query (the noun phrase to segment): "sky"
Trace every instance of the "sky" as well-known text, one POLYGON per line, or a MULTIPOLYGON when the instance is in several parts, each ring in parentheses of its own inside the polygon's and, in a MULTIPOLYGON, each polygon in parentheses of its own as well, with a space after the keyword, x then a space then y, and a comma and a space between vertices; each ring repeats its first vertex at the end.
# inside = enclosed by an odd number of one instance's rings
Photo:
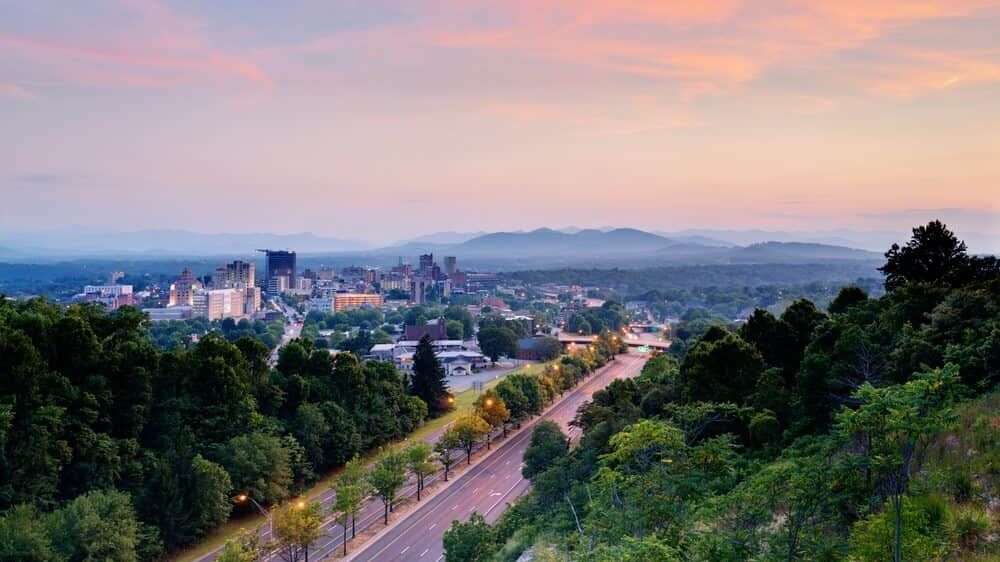
POLYGON ((205 232, 297 232, 385 241, 437 231, 513 230, 546 226, 625 226, 668 231, 686 228, 901 229, 939 215, 959 230, 1000 232, 1000 1, 845 0, 789 1, 499 0, 290 0, 281 2, 112 0, 81 1, 0 0, 0 232, 78 226, 122 229, 181 228, 205 232))

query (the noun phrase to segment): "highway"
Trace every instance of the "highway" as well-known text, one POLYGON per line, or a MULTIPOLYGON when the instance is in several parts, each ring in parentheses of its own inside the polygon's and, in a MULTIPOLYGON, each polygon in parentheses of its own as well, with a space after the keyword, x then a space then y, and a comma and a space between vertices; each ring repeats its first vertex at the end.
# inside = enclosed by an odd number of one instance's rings
MULTIPOLYGON (((582 383, 553 404, 539 417, 525 424, 523 428, 504 440, 494 438, 492 455, 476 464, 460 476, 451 480, 460 480, 477 471, 501 452, 511 450, 511 444, 520 445, 513 460, 503 468, 509 469, 499 477, 487 474, 486 478, 492 481, 503 480, 511 484, 498 495, 492 496, 495 503, 498 499, 505 503, 514 500, 528 488, 528 482, 521 480, 520 470, 521 458, 530 438, 530 426, 540 419, 552 419, 568 430, 569 435, 575 437, 580 430, 568 426, 580 405, 589 400, 593 392, 606 386, 612 379, 634 376, 645 362, 645 357, 638 355, 622 356, 582 383)), ((341 526, 328 516, 322 525, 323 535, 309 550, 310 560, 319 560, 326 556, 340 553, 343 543, 341 526)), ((381 502, 373 498, 364 504, 357 517, 356 530, 360 533, 372 525, 382 526, 383 509, 381 502)), ((315 496, 309 497, 309 501, 319 501, 325 514, 329 512, 335 498, 334 490, 328 489, 315 496)), ((397 496, 400 499, 416 496, 415 482, 410 477, 397 496)), ((220 547, 197 559, 201 562, 213 561, 223 551, 220 547)), ((486 513, 487 509, 477 508, 492 521, 502 512, 504 506, 486 513)), ((429 486, 443 477, 442 470, 426 478, 425 483, 429 486)), ((431 443, 437 441, 446 428, 442 428, 427 436, 426 440, 431 443)), ((266 541, 272 537, 266 522, 260 529, 261 538, 266 541)), ((436 549, 427 548, 438 552, 432 560, 440 556, 442 531, 436 535, 436 549)), ((445 527, 461 514, 449 510, 445 527)), ((263 557, 266 562, 282 560, 277 555, 263 557)), ((456 450, 452 456, 464 459, 464 453, 456 450)), ((423 502, 425 507, 434 500, 428 499, 423 502)), ((479 493, 478 486, 471 486, 475 493, 479 493)), ((497 494, 497 490, 489 490, 488 494, 497 494)), ((469 512, 461 513, 462 518, 467 517, 469 512)), ((455 486, 442 492, 450 492, 455 486)))
MULTIPOLYGON (((570 391, 539 417, 505 441, 497 441, 491 453, 453 480, 451 484, 428 499, 398 522, 391 522, 389 529, 363 545, 347 559, 362 561, 420 561, 437 562, 443 558, 442 536, 455 519, 466 520, 473 511, 481 513, 490 522, 495 521, 508 505, 528 490, 530 483, 521 476, 522 457, 530 441, 531 427, 540 420, 555 421, 566 430, 580 406, 589 400, 594 392, 604 387, 615 379, 636 376, 646 361, 646 356, 631 354, 621 356, 601 372, 570 391)), ((333 549, 317 548, 311 551, 311 559, 332 554, 333 549)), ((571 435, 578 435, 578 429, 572 428, 571 435)))

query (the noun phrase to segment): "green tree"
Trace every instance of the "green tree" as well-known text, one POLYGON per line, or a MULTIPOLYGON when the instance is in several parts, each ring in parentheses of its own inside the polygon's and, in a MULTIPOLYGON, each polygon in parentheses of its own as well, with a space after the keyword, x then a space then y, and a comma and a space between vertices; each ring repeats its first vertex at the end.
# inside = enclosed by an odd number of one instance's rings
POLYGON ((59 559, 76 561, 107 560, 130 562, 138 560, 140 526, 137 520, 128 494, 115 491, 92 491, 78 497, 62 508, 50 514, 46 519, 47 535, 58 538, 53 544, 59 559))
POLYGON ((443 544, 445 552, 445 559, 454 562, 484 562, 491 559, 496 546, 495 531, 478 512, 474 512, 467 522, 453 521, 451 527, 443 534, 443 544))
POLYGON ((490 432, 491 426, 477 414, 471 412, 458 418, 446 431, 450 439, 463 449, 467 458, 467 464, 471 464, 471 455, 477 443, 490 432))
POLYGON ((417 483, 417 501, 421 500, 421 493, 424 488, 424 482, 426 477, 434 473, 437 469, 436 465, 432 461, 432 447, 429 443, 422 441, 418 441, 409 446, 405 451, 407 467, 414 476, 417 483))
POLYGON ((288 450, 283 446, 280 438, 259 432, 236 436, 228 442, 224 449, 222 464, 230 475, 235 489, 249 495, 262 503, 273 503, 288 498, 293 481, 291 463, 288 450))
POLYGON ((272 510, 272 528, 276 550, 281 558, 287 562, 296 562, 300 560, 309 561, 309 547, 317 541, 322 535, 322 506, 317 502, 307 502, 303 500, 298 500, 272 510))
POLYGON ((342 526, 343 555, 347 556, 348 540, 347 531, 349 522, 352 527, 352 539, 354 535, 353 522, 364 498, 361 483, 340 477, 334 482, 335 498, 334 503, 331 509, 336 521, 342 526))
POLYGON ((692 400, 743 403, 752 393, 764 366, 761 356, 754 347, 735 334, 726 333, 716 341, 708 341, 704 338, 689 351, 681 365, 681 378, 686 400, 692 400))
POLYGON ((435 354, 429 336, 425 335, 419 342, 413 357, 413 371, 411 377, 411 390, 413 394, 423 400, 427 405, 428 411, 433 415, 438 415, 449 410, 451 406, 448 400, 450 396, 445 372, 435 354))
POLYGON ((448 339, 456 340, 460 340, 464 339, 464 334, 465 334, 462 322, 455 320, 448 320, 446 323, 446 331, 448 339))
POLYGON ((191 463, 191 480, 189 489, 191 494, 191 524, 194 528, 196 536, 200 536, 208 531, 216 528, 224 523, 228 518, 232 508, 231 494, 232 486, 229 474, 219 465, 204 458, 200 455, 196 455, 191 463))
POLYGON ((384 504, 384 524, 388 525, 388 515, 392 511, 397 492, 406 480, 406 457, 401 451, 387 450, 381 453, 368 475, 368 483, 370 487, 384 504))
POLYGON ((14 507, 0 515, 0 559, 18 562, 54 562, 59 559, 56 554, 52 541, 46 531, 43 518, 34 506, 23 504, 14 507))
POLYGON ((451 452, 455 449, 461 447, 452 433, 446 430, 434 444, 435 460, 442 465, 444 472, 444 481, 448 481, 449 474, 451 467, 455 464, 456 460, 451 456, 451 452))
POLYGON ((539 360, 544 361, 549 361, 557 359, 562 353, 562 345, 557 338, 551 337, 543 337, 536 340, 535 345, 535 349, 539 360))
POLYGON ((555 422, 546 420, 537 423, 533 430, 530 443, 523 456, 524 464, 521 472, 524 477, 530 479, 549 468, 557 459, 565 457, 567 453, 567 437, 555 422))
POLYGON ((518 340, 517 336, 511 329, 504 327, 498 327, 490 326, 480 330, 477 336, 479 345, 483 353, 494 363, 503 355, 510 357, 515 356, 517 352, 518 340))
POLYGON ((356 536, 356 517, 364 499, 368 494, 370 489, 368 484, 367 469, 362 460, 356 453, 353 458, 346 463, 341 473, 332 485, 336 495, 333 511, 342 522, 345 536, 344 546, 346 554, 346 534, 348 518, 350 518, 352 539, 356 536))
POLYGON ((451 305, 444 310, 443 316, 448 320, 461 322, 462 326, 462 333, 467 336, 471 337, 475 329, 475 323, 472 315, 465 306, 451 305))
POLYGON ((844 410, 837 418, 839 431, 846 438, 856 440, 860 445, 866 468, 875 479, 882 494, 890 500, 894 520, 893 561, 900 562, 903 558, 903 499, 909 488, 915 465, 934 438, 953 423, 953 412, 949 408, 961 383, 955 365, 948 365, 944 368, 919 374, 912 380, 894 387, 876 388, 867 383, 854 394, 861 406, 853 410, 844 410))
POLYGON ((266 545, 261 542, 260 528, 250 530, 241 529, 238 535, 234 538, 227 541, 222 551, 216 559, 219 562, 257 562, 263 558, 268 550, 266 545))

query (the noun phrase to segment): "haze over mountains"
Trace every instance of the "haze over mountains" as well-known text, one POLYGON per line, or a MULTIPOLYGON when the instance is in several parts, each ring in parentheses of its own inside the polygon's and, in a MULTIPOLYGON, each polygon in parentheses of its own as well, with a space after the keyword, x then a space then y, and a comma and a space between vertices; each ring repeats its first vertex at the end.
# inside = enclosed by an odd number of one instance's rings
POLYGON ((439 232, 389 246, 379 247, 367 242, 319 236, 309 233, 283 235, 265 234, 208 234, 179 230, 150 230, 127 232, 91 229, 68 229, 10 237, 0 242, 0 260, 24 263, 69 259, 114 257, 153 258, 224 255, 251 255, 256 248, 291 248, 303 256, 330 256, 341 262, 353 262, 377 265, 391 263, 398 259, 413 260, 416 255, 429 252, 458 256, 463 266, 490 269, 504 269, 534 267, 555 268, 569 266, 607 267, 630 267, 667 264, 798 263, 881 259, 879 253, 841 245, 806 242, 770 241, 741 245, 733 242, 737 231, 688 231, 666 235, 631 228, 558 230, 542 228, 531 231, 480 233, 439 232))

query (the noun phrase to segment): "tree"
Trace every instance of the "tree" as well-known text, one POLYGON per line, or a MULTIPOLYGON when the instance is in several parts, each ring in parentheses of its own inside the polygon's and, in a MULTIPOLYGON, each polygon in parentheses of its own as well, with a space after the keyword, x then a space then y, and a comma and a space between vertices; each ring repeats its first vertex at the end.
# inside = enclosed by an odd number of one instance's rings
POLYGON ((755 348, 735 334, 726 333, 716 341, 708 341, 704 338, 690 350, 685 357, 681 367, 681 380, 686 400, 693 401, 709 401, 743 403, 752 393, 764 366, 760 355, 755 348))
POLYGON ((505 327, 498 327, 490 326, 480 330, 477 336, 480 348, 485 355, 489 357, 494 364, 500 356, 505 355, 509 357, 516 355, 517 351, 518 341, 516 334, 510 329, 505 327))
POLYGON ((462 333, 466 336, 470 337, 474 334, 475 324, 474 319, 472 315, 465 306, 451 305, 444 310, 443 315, 447 320, 456 321, 462 323, 462 333))
POLYGON ((332 486, 335 491, 336 496, 333 512, 343 519, 345 539, 345 554, 346 552, 346 540, 347 518, 350 517, 352 538, 356 537, 356 517, 362 502, 369 492, 367 470, 362 459, 356 453, 351 460, 346 463, 341 473, 332 486))
POLYGON ((116 491, 92 491, 78 497, 62 508, 50 514, 45 523, 49 537, 59 537, 53 544, 60 560, 112 560, 124 562, 133 562, 139 559, 137 552, 140 528, 128 494, 116 491))
POLYGON ((430 444, 424 441, 420 441, 413 444, 405 450, 407 467, 417 480, 417 501, 419 502, 421 498, 421 493, 424 488, 424 481, 426 477, 432 474, 436 471, 436 465, 431 461, 432 449, 430 444))
POLYGON ((510 412, 510 416, 507 422, 518 423, 530 414, 529 409, 530 405, 527 398, 518 386, 505 378, 492 389, 504 402, 510 412))
POLYGON ((853 307, 868 301, 868 295, 862 288, 855 286, 846 286, 841 288, 837 295, 829 304, 827 309, 830 314, 843 314, 853 307))
POLYGON ((54 562, 59 559, 56 554, 52 541, 46 531, 43 518, 34 506, 24 504, 13 507, 0 516, 0 559, 25 562, 54 562))
POLYGON ((411 377, 411 392, 426 403, 429 412, 433 415, 438 415, 449 410, 451 406, 448 400, 450 396, 445 372, 434 352, 430 336, 426 334, 418 343, 413 358, 413 371, 411 377))
POLYGON ((466 452, 467 464, 471 464, 471 455, 475 446, 490 430, 490 425, 478 415, 474 413, 469 413, 458 418, 446 432, 455 443, 466 452))
POLYGON ((253 497, 262 503, 273 503, 288 497, 293 481, 289 451, 283 446, 280 438, 262 433, 256 432, 235 437, 226 444, 224 451, 223 465, 231 477, 234 488, 253 497))
POLYGON ((467 522, 453 521, 451 527, 444 533, 443 542, 446 560, 454 562, 478 562, 490 560, 496 547, 496 536, 494 530, 478 512, 474 512, 467 522))
POLYGON ((446 430, 434 444, 435 460, 442 465, 444 472, 444 481, 448 481, 450 469, 455 463, 455 459, 451 455, 452 450, 456 449, 460 446, 455 437, 452 433, 446 430))
POLYGON ((406 480, 406 457, 402 452, 393 450, 383 451, 368 475, 368 484, 384 505, 384 524, 388 525, 388 515, 392 511, 397 492, 406 480))
POLYGON ((247 530, 241 529, 237 537, 227 541, 222 551, 216 560, 219 562, 257 562, 263 558, 266 553, 267 549, 266 545, 261 542, 260 528, 252 530, 247 530))
POLYGON ((885 286, 888 291, 896 290, 910 283, 930 283, 955 287, 965 282, 970 278, 970 259, 966 252, 966 244, 960 240, 940 221, 936 220, 913 229, 910 241, 903 248, 894 243, 885 254, 886 262, 879 270, 885 275, 885 286))
POLYGON ((231 494, 232 486, 229 474, 219 465, 204 458, 200 455, 196 455, 192 461, 191 468, 192 481, 189 486, 192 493, 191 510, 192 514, 191 519, 198 536, 223 524, 228 518, 232 508, 231 494))
POLYGON ((455 320, 448 320, 446 323, 446 331, 448 339, 456 340, 460 340, 464 339, 464 334, 465 334, 462 322, 455 320))
MULTIPOLYGON (((474 403, 474 407, 476 414, 489 424, 492 429, 503 428, 504 437, 506 434, 506 423, 510 416, 510 412, 501 397, 494 391, 490 389, 480 395, 474 403)), ((487 443, 488 449, 491 438, 492 431, 487 433, 487 443)))
POLYGON ((557 338, 551 337, 543 337, 537 339, 535 342, 535 349, 539 360, 544 361, 549 361, 557 359, 562 353, 562 345, 557 338))
POLYGON ((839 431, 844 437, 858 442, 868 469, 877 481, 880 492, 891 501, 894 521, 893 560, 899 562, 903 559, 902 538, 903 499, 909 487, 914 465, 931 443, 931 439, 953 423, 953 413, 949 407, 960 386, 957 368, 950 364, 942 368, 919 374, 912 380, 894 387, 876 388, 866 383, 854 395, 862 404, 855 410, 845 409, 837 418, 839 431))
POLYGON ((287 562, 296 562, 301 559, 308 562, 309 558, 308 548, 322 536, 322 508, 318 502, 307 502, 303 500, 297 500, 272 511, 272 529, 278 555, 287 562))
POLYGON ((551 467, 557 459, 565 457, 567 453, 567 437, 555 422, 546 420, 537 423, 532 433, 531 440, 523 456, 524 464, 521 475, 529 479, 551 467))

